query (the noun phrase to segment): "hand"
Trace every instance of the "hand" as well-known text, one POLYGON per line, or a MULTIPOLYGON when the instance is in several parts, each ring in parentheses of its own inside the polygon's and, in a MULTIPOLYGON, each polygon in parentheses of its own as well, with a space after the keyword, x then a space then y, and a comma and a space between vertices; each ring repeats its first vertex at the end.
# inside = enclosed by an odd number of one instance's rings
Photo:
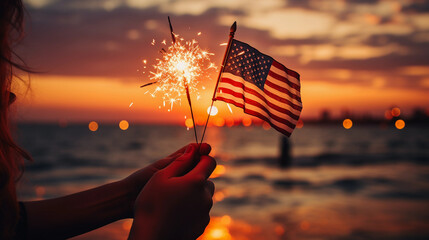
MULTIPOLYGON (((127 188, 130 189, 130 198, 128 210, 125 214, 126 218, 132 217, 134 213, 134 206, 135 200, 140 192, 148 181, 154 174, 160 170, 165 168, 167 166, 177 158, 183 155, 185 151, 191 144, 185 146, 173 153, 166 157, 155 162, 150 165, 135 172, 126 178, 122 180, 122 181, 127 188)), ((202 143, 199 148, 199 154, 203 156, 203 155, 207 155, 211 152, 211 147, 206 143, 202 143)), ((192 144, 195 146, 198 148, 196 144, 192 144)))
POLYGON ((216 166, 215 160, 209 156, 197 154, 198 147, 195 143, 187 146, 186 151, 168 166, 154 174, 142 190, 136 200, 135 207, 135 215, 132 229, 130 233, 130 239, 149 239, 153 240, 158 239, 195 239, 203 233, 210 220, 209 212, 213 204, 212 199, 214 191, 214 184, 207 180, 210 175, 216 166))

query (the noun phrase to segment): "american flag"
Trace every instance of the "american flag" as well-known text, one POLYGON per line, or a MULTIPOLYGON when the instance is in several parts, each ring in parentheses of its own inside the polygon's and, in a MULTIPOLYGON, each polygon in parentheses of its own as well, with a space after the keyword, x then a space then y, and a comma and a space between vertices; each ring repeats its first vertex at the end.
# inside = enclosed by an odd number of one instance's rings
POLYGON ((285 135, 290 136, 295 127, 300 115, 302 109, 302 105, 300 93, 300 77, 298 73, 287 68, 269 56, 264 54, 247 44, 233 39, 225 66, 224 71, 222 72, 215 100, 221 100, 234 105, 243 109, 245 113, 255 116, 267 122, 274 128, 285 135))

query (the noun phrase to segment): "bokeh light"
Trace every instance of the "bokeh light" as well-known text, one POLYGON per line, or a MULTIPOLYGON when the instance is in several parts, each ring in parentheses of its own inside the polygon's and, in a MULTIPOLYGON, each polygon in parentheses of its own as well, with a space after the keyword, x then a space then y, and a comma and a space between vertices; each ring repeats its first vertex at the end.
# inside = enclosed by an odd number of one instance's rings
POLYGON ((91 121, 88 125, 89 130, 93 132, 97 131, 99 126, 98 127, 98 123, 94 121, 91 121))
POLYGON ((193 120, 189 118, 185 120, 185 126, 188 128, 193 128, 193 120))
POLYGON ((225 197, 225 194, 221 191, 216 191, 213 196, 213 200, 214 202, 218 202, 222 201, 225 197))
POLYGON ((226 215, 225 215, 221 217, 212 217, 209 224, 206 229, 202 236, 201 236, 196 240, 228 240, 232 239, 232 237, 229 229, 231 224, 232 224, 232 220, 230 216, 226 215))
POLYGON ((345 119, 343 122, 343 127, 346 129, 350 129, 353 125, 353 123, 351 119, 345 119))
POLYGON ((296 128, 300 128, 299 129, 303 127, 304 125, 304 123, 300 118, 296 124, 296 128))
POLYGON ((401 112, 399 108, 398 107, 394 107, 393 109, 392 107, 391 114, 393 117, 398 117, 399 116, 401 112))
POLYGON ((215 169, 212 173, 210 177, 211 178, 216 178, 224 174, 225 174, 226 170, 226 167, 223 165, 219 165, 221 164, 217 165, 215 169))
POLYGON ((269 130, 271 127, 269 123, 264 121, 262 125, 263 129, 265 130, 269 130))
POLYGON ((227 225, 231 224, 232 220, 232 218, 230 217, 231 216, 225 215, 221 217, 221 223, 227 225))
POLYGON ((285 232, 285 230, 283 226, 279 225, 277 225, 274 230, 276 233, 276 234, 280 236, 284 234, 285 232))
POLYGON ((218 114, 218 108, 215 106, 213 106, 210 112, 210 107, 207 108, 207 113, 211 115, 209 116, 214 116, 218 114))
POLYGON ((302 221, 300 224, 300 228, 303 230, 307 230, 311 227, 310 226, 309 222, 305 221, 302 221))
POLYGON ((390 110, 386 110, 384 115, 386 120, 391 120, 393 118, 392 114, 390 110))
POLYGON ((215 119, 214 120, 214 125, 218 127, 223 127, 225 124, 225 120, 223 118, 219 117, 215 119))
POLYGON ((245 117, 247 118, 243 118, 242 122, 243 126, 247 127, 251 126, 252 122, 252 120, 253 119, 249 118, 245 117))
POLYGON ((403 129, 405 127, 405 123, 404 120, 400 119, 398 119, 395 123, 395 127, 398 129, 403 129))
POLYGON ((37 197, 41 198, 42 197, 46 194, 46 188, 42 186, 38 186, 34 188, 36 189, 35 190, 37 197))
POLYGON ((120 121, 119 125, 120 129, 125 131, 126 130, 129 128, 129 124, 128 121, 124 120, 120 121))
POLYGON ((227 127, 231 127, 234 126, 234 119, 230 118, 228 118, 225 120, 226 124, 227 127))

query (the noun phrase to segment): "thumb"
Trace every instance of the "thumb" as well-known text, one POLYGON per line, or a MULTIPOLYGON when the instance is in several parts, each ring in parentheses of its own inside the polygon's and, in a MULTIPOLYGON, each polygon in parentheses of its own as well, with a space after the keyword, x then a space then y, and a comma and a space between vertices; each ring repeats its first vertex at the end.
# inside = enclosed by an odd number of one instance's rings
POLYGON ((162 171, 169 177, 176 177, 184 175, 187 171, 193 167, 197 149, 193 144, 188 145, 188 146, 183 154, 177 158, 169 165, 163 170, 162 171))

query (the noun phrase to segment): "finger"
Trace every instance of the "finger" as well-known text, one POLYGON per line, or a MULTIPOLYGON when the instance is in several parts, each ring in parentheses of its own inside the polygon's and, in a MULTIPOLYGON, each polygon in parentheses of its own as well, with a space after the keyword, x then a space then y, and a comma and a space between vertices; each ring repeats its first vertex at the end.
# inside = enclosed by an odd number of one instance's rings
POLYGON ((172 177, 181 176, 186 173, 186 171, 192 167, 193 166, 196 154, 195 154, 197 149, 195 144, 190 144, 182 155, 178 157, 163 170, 168 177, 172 177))
POLYGON ((170 164, 172 162, 178 157, 184 154, 183 153, 177 152, 176 152, 167 157, 159 160, 153 163, 152 166, 157 169, 160 170, 164 168, 170 164))
POLYGON ((175 152, 169 155, 168 157, 170 157, 179 153, 182 154, 186 151, 187 147, 191 144, 187 144, 189 145, 186 145, 181 148, 175 152))
POLYGON ((207 155, 209 154, 211 150, 211 146, 210 145, 206 143, 203 143, 199 145, 199 153, 202 155, 207 155))
POLYGON ((207 180, 205 184, 205 189, 209 192, 211 196, 213 196, 215 191, 215 186, 213 182, 209 180, 207 180))
POLYGON ((197 178, 199 182, 200 181, 205 181, 211 174, 215 168, 216 166, 216 161, 212 157, 204 155, 205 156, 201 156, 200 160, 194 168, 187 174, 186 175, 193 178, 197 178))
POLYGON ((172 162, 178 157, 182 155, 186 150, 186 148, 190 145, 188 144, 175 152, 164 158, 160 160, 159 160, 152 164, 152 166, 159 170, 163 169, 164 168, 170 164, 172 162))

